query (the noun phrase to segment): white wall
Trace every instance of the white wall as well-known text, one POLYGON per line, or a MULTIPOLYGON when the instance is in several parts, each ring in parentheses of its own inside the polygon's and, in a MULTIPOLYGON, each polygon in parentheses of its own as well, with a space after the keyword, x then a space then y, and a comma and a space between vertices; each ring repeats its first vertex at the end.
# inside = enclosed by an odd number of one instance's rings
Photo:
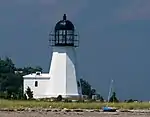
POLYGON ((32 96, 35 98, 42 98, 47 97, 47 92, 48 84, 50 80, 51 79, 46 79, 42 78, 44 79, 40 78, 41 79, 35 79, 34 77, 32 78, 28 78, 24 79, 24 93, 28 86, 29 86, 33 92, 34 95, 32 96), (35 85, 35 81, 38 81, 38 85, 36 88, 35 85))
POLYGON ((77 79, 77 72, 76 74, 77 70, 75 64, 76 66, 76 52, 74 48, 69 48, 71 49, 67 49, 66 56, 66 82, 67 80, 66 87, 66 93, 69 95, 73 95, 77 94, 76 95, 78 94, 77 79))
POLYGON ((65 96, 69 96, 74 95, 72 96, 79 95, 78 92, 76 76, 75 61, 76 63, 76 55, 75 48, 71 47, 53 47, 53 51, 51 64, 50 69, 51 83, 52 88, 50 89, 53 89, 52 92, 54 96, 55 97, 59 95, 65 96))

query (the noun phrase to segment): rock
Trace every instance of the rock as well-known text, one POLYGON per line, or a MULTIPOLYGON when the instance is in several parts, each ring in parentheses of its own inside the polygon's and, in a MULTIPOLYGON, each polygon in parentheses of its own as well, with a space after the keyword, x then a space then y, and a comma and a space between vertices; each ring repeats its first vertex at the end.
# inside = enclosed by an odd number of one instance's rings
POLYGON ((85 112, 94 112, 94 110, 88 109, 86 109, 85 112))
POLYGON ((49 112, 53 111, 51 110, 53 109, 44 109, 44 111, 49 112))
POLYGON ((6 108, 1 108, 0 111, 8 111, 8 109, 6 108))
POLYGON ((59 109, 52 109, 52 112, 58 112, 62 110, 59 109))
POLYGON ((84 112, 84 110, 82 109, 74 109, 73 112, 84 112))
POLYGON ((23 108, 18 108, 17 111, 25 111, 25 109, 23 108))
POLYGON ((150 113, 150 110, 130 110, 130 112, 137 113, 150 113))
POLYGON ((73 110, 65 108, 61 110, 64 112, 71 112, 73 110))
POLYGON ((8 109, 8 111, 12 111, 10 112, 15 111, 16 111, 16 109, 8 109))
POLYGON ((101 110, 99 109, 94 109, 94 112, 101 112, 101 110))
POLYGON ((120 109, 119 112, 131 112, 127 109, 120 109))

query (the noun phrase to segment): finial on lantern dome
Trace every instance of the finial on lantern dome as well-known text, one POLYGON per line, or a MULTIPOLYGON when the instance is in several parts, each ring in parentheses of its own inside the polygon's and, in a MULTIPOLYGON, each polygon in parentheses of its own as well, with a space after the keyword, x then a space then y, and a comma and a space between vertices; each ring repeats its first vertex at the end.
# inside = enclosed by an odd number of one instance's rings
POLYGON ((66 14, 64 14, 63 19, 64 20, 66 20, 66 14))

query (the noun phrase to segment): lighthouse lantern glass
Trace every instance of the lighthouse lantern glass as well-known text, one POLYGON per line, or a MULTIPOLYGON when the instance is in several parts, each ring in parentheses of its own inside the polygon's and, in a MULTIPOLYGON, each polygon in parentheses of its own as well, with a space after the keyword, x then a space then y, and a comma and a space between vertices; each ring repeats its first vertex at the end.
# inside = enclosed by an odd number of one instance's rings
POLYGON ((78 45, 77 35, 75 33, 74 25, 68 20, 66 20, 66 17, 65 14, 63 20, 61 20, 56 24, 54 34, 51 34, 51 42, 52 46, 72 46, 77 47, 78 45))

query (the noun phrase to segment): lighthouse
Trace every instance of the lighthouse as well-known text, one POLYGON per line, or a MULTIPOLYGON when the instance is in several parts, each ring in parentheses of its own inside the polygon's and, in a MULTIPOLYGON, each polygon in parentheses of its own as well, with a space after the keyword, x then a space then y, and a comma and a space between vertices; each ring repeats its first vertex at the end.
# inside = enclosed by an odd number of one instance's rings
POLYGON ((76 50, 79 45, 78 35, 76 33, 75 28, 72 22, 68 20, 66 14, 64 14, 63 19, 57 22, 53 31, 49 36, 50 38, 49 37, 50 44, 52 48, 52 56, 50 65, 49 73, 39 73, 39 72, 23 76, 24 80, 24 93, 28 86, 29 87, 30 87, 33 92, 34 99, 35 98, 49 98, 53 97, 55 98, 59 96, 60 95, 64 98, 70 98, 79 97, 80 95, 78 90, 77 75, 77 67, 76 50))
POLYGON ((77 83, 77 79, 76 56, 76 47, 78 47, 78 39, 76 34, 75 33, 75 28, 72 22, 68 20, 67 19, 66 14, 64 14, 63 19, 58 22, 55 27, 54 32, 55 33, 50 34, 50 43, 52 47, 52 58, 49 72, 51 77, 51 95, 55 95, 53 96, 55 97, 59 95, 62 95, 62 97, 70 97, 79 96, 77 83))

